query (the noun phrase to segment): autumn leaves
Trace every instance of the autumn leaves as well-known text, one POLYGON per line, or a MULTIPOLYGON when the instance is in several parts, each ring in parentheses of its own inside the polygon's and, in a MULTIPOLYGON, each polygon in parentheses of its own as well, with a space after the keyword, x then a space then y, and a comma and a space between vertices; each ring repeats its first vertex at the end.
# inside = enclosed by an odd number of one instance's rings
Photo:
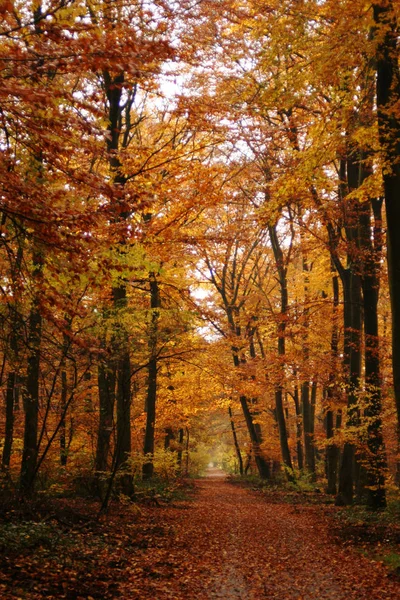
POLYGON ((148 4, 120 1, 112 3, 84 2, 16 3, 5 12, 2 34, 1 146, 5 157, 0 166, 1 192, 2 380, 5 402, 3 470, 9 477, 21 473, 21 490, 31 492, 43 463, 82 463, 81 447, 92 448, 85 459, 95 483, 93 488, 104 498, 113 488, 103 484, 119 478, 123 494, 133 496, 132 457, 147 454, 143 475, 153 475, 152 456, 171 430, 178 454, 205 438, 203 416, 231 414, 236 427, 236 455, 246 449, 263 477, 270 477, 281 461, 292 478, 294 467, 320 477, 325 452, 328 489, 346 503, 356 497, 375 507, 385 505, 386 444, 391 470, 395 462, 396 444, 388 345, 392 313, 395 396, 398 388, 396 229, 398 186, 398 71, 395 35, 398 3, 384 2, 365 12, 363 2, 283 2, 262 6, 257 2, 186 5, 177 12, 166 2, 148 4), (170 72, 182 83, 175 96, 163 92, 163 73, 170 72), (389 235, 389 283, 384 263, 385 205, 389 235))

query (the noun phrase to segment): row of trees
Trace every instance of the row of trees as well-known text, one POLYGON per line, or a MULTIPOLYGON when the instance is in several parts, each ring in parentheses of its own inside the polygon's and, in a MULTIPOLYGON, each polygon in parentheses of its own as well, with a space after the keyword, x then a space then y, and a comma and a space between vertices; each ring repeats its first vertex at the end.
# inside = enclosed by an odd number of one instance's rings
POLYGON ((4 2, 1 38, 1 253, 2 385, 4 404, 2 468, 8 479, 18 477, 21 493, 32 493, 39 473, 58 459, 65 469, 85 450, 96 490, 106 501, 116 480, 123 494, 134 495, 133 457, 143 453, 142 477, 152 477, 156 445, 175 448, 178 465, 204 414, 224 414, 232 431, 239 468, 244 471, 243 444, 247 445, 261 477, 271 478, 281 462, 290 480, 294 478, 294 461, 314 479, 323 454, 328 491, 346 505, 355 497, 375 508, 384 506, 388 463, 395 470, 400 412, 398 309, 399 252, 395 230, 399 220, 399 70, 396 40, 399 3, 383 0, 367 7, 363 2, 297 1, 195 3, 55 0, 47 3, 4 2))

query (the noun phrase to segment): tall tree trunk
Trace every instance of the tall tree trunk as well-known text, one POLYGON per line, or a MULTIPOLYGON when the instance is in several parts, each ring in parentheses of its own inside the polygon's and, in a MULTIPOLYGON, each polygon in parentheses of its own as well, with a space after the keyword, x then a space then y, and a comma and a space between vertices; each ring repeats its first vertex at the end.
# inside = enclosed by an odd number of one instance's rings
POLYGON ((97 441, 95 463, 95 474, 97 491, 101 497, 103 496, 105 476, 109 469, 110 440, 113 427, 113 420, 115 400, 116 376, 116 365, 110 361, 105 361, 98 364, 98 382, 99 404, 99 420, 97 441))
MULTIPOLYGON (((361 367, 360 335, 361 331, 361 290, 360 277, 347 268, 342 274, 344 301, 344 364, 347 382, 347 419, 346 424, 349 431, 354 431, 359 425, 359 417, 358 402, 361 367)), ((335 502, 339 505, 350 505, 353 501, 355 478, 356 447, 354 440, 347 440, 344 445, 341 459, 338 494, 335 502)))
POLYGON ((304 458, 302 440, 303 435, 302 420, 302 411, 300 402, 299 397, 299 391, 297 383, 294 388, 293 399, 294 399, 296 418, 296 436, 297 456, 297 460, 299 471, 303 470, 304 466, 304 458))
MULTIPOLYGON (((121 325, 115 335, 114 340, 116 363, 116 393, 117 415, 117 436, 115 452, 115 468, 123 470, 118 478, 118 486, 121 492, 128 496, 133 496, 134 491, 133 476, 129 469, 128 463, 131 453, 131 392, 130 388, 131 368, 129 337, 124 325, 121 325)), ((124 84, 124 72, 114 76, 107 71, 103 71, 104 85, 108 101, 108 129, 107 144, 108 158, 115 188, 120 194, 126 183, 126 178, 121 169, 121 163, 118 154, 120 149, 121 121, 123 108, 122 95, 124 84)), ((122 279, 113 287, 112 293, 115 312, 120 314, 126 309, 128 302, 127 296, 126 281, 122 279)), ((114 212, 114 223, 125 223, 131 213, 123 203, 123 208, 116 204, 114 212)), ((114 357, 107 367, 111 371, 114 367, 114 357)), ((120 243, 125 244, 125 233, 121 233, 120 243)))
MULTIPOLYGON (((400 79, 398 41, 398 25, 392 0, 373 4, 374 19, 377 33, 376 54, 376 91, 379 135, 383 160, 383 175, 387 228, 387 256, 389 275, 389 285, 391 301, 392 325, 392 360, 394 392, 397 415, 398 443, 400 448, 400 234, 400 119, 398 109, 400 98, 400 79)), ((397 478, 400 485, 400 460, 397 464, 397 478)))
POLYGON ((254 457, 259 475, 263 479, 269 479, 271 475, 270 467, 264 457, 260 446, 261 442, 259 435, 254 423, 252 414, 249 407, 249 399, 243 395, 240 398, 240 402, 245 420, 251 443, 254 457))
MULTIPOLYGON (((264 479, 270 478, 271 474, 269 463, 264 456, 261 447, 262 442, 261 429, 254 421, 253 414, 250 407, 254 405, 254 401, 242 394, 239 399, 250 439, 259 476, 264 479)), ((241 328, 235 321, 235 316, 237 320, 238 309, 231 306, 225 302, 225 308, 230 329, 236 339, 240 339, 241 335, 241 328)), ((239 353, 239 348, 233 344, 231 348, 234 366, 238 369, 245 364, 245 359, 240 360, 239 353)), ((254 345, 250 347, 252 352, 254 352, 254 345)))
MULTIPOLYGON (((335 274, 332 278, 333 294, 332 319, 333 321, 331 337, 331 362, 326 393, 326 435, 328 441, 333 439, 335 432, 334 422, 335 416, 335 412, 333 404, 338 392, 338 387, 335 382, 337 377, 337 370, 339 362, 339 352, 338 343, 339 339, 338 322, 339 290, 339 283, 338 278, 335 274)), ((338 446, 331 441, 327 447, 326 454, 327 494, 336 495, 337 491, 337 475, 340 451, 338 446)))
POLYGON ((67 408, 68 386, 68 382, 67 371, 64 364, 64 366, 61 372, 61 393, 60 410, 61 414, 60 433, 60 462, 61 466, 67 466, 67 453, 66 430, 66 412, 67 408))
POLYGON ((185 475, 187 476, 189 473, 189 460, 190 440, 190 430, 187 426, 186 428, 186 446, 185 450, 186 454, 185 469, 185 475))
MULTIPOLYGON (((286 323, 288 307, 287 274, 287 269, 284 263, 284 259, 282 250, 280 246, 276 230, 276 225, 268 227, 270 239, 274 254, 280 288, 281 302, 280 318, 278 326, 278 355, 281 366, 282 380, 284 376, 283 363, 286 352, 285 347, 285 343, 286 323)), ((283 386, 280 382, 276 387, 275 396, 275 409, 278 426, 282 458, 286 467, 292 472, 293 468, 291 458, 288 441, 286 422, 283 406, 283 386)), ((289 474, 289 479, 293 476, 289 474)))
POLYGON ((129 338, 124 330, 121 345, 120 357, 118 357, 117 366, 116 394, 117 416, 117 437, 115 453, 115 468, 120 471, 118 478, 118 489, 125 495, 132 498, 134 494, 133 476, 130 467, 129 462, 131 455, 131 423, 130 419, 131 405, 131 392, 130 388, 131 376, 131 370, 129 346, 129 338))
MULTIPOLYGON (((66 417, 68 408, 67 404, 68 400, 68 381, 67 360, 67 356, 70 343, 69 337, 64 332, 63 339, 63 345, 62 354, 63 356, 61 364, 61 387, 60 410, 60 423, 59 428, 60 434, 59 438, 60 444, 60 463, 63 467, 67 465, 67 458, 68 450, 66 430, 66 417)), ((68 329, 70 329, 71 322, 67 317, 68 329)))
POLYGON ((16 374, 15 370, 11 370, 8 374, 7 378, 6 393, 6 399, 5 414, 6 418, 4 443, 2 457, 2 470, 7 473, 10 466, 11 452, 13 439, 14 417, 14 404, 16 381, 16 374))
POLYGON ((243 461, 237 436, 236 431, 232 410, 230 406, 229 405, 228 410, 230 421, 234 444, 236 455, 238 460, 239 468, 239 472, 242 477, 243 473, 243 461))
POLYGON ((178 473, 182 473, 182 462, 183 448, 184 434, 184 430, 185 429, 181 428, 179 430, 178 441, 179 447, 178 445, 177 460, 178 473))
POLYGON ((159 310, 161 306, 159 287, 156 274, 152 271, 149 275, 150 293, 150 309, 151 317, 149 331, 149 354, 148 381, 146 401, 146 424, 144 442, 144 455, 149 458, 143 465, 143 478, 147 479, 153 477, 154 467, 153 461, 156 413, 157 387, 157 373, 158 369, 157 352, 158 330, 159 310))
POLYGON ((341 160, 339 193, 342 202, 346 202, 345 228, 347 245, 347 268, 340 268, 339 273, 343 288, 344 322, 344 337, 343 360, 346 382, 347 408, 347 415, 346 426, 352 437, 345 442, 341 458, 338 495, 335 502, 340 505, 347 505, 353 503, 354 487, 361 472, 358 464, 356 455, 358 434, 354 434, 360 423, 360 415, 358 405, 361 374, 361 355, 362 304, 361 295, 360 266, 359 257, 360 251, 359 228, 359 200, 349 199, 347 195, 359 187, 360 183, 360 156, 358 150, 351 142, 347 140, 347 157, 341 160))
MULTIPOLYGON (((6 394, 6 417, 2 458, 2 470, 8 473, 10 463, 13 439, 14 425, 14 412, 17 398, 18 398, 17 388, 19 381, 18 371, 19 355, 19 350, 21 342, 20 338, 22 325, 21 318, 18 312, 18 279, 20 274, 23 256, 23 250, 21 242, 18 247, 17 253, 11 276, 13 285, 13 292, 15 299, 11 306, 10 322, 11 320, 9 366, 10 370, 7 377, 6 394)), ((3 366, 4 371, 6 356, 4 355, 3 366)))
POLYGON ((366 488, 367 504, 373 509, 378 509, 386 506, 385 478, 386 460, 382 428, 382 405, 378 321, 379 268, 382 246, 382 232, 381 203, 378 199, 372 202, 374 216, 374 243, 371 238, 371 207, 369 203, 363 206, 360 217, 361 231, 361 243, 363 264, 361 281, 363 294, 364 327, 365 347, 365 373, 366 401, 365 416, 367 420, 367 456, 365 462, 367 490, 366 488))
MULTIPOLYGON (((42 318, 39 309, 39 298, 36 296, 33 301, 29 317, 28 352, 26 388, 24 395, 25 422, 24 427, 24 439, 20 478, 20 490, 25 495, 32 493, 35 481, 38 452, 38 431, 39 397, 40 355, 41 336, 42 318)), ((35 250, 33 259, 34 267, 34 279, 40 277, 42 269, 42 259, 39 251, 35 250)))
POLYGON ((314 479, 315 476, 315 458, 314 435, 313 412, 310 397, 310 385, 309 381, 304 381, 301 386, 301 398, 302 412, 304 436, 305 460, 307 471, 311 474, 314 479))
POLYGON ((303 368, 306 375, 301 385, 301 402, 303 423, 305 460, 306 469, 311 475, 314 480, 315 476, 315 458, 314 435, 314 418, 310 395, 309 364, 309 305, 308 307, 309 299, 308 287, 309 281, 309 272, 310 268, 306 258, 303 256, 304 294, 304 298, 305 304, 303 314, 304 321, 303 326, 302 344, 303 350, 303 368))

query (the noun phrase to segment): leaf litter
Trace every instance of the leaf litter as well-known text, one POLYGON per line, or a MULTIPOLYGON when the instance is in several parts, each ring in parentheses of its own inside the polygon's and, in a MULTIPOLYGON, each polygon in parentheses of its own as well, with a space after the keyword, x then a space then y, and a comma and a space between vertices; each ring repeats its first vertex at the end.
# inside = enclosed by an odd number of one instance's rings
POLYGON ((277 501, 261 494, 230 483, 223 477, 209 477, 196 482, 196 492, 191 498, 168 505, 147 505, 132 509, 115 505, 105 519, 65 526, 61 533, 51 519, 46 519, 46 526, 34 529, 36 538, 28 537, 25 547, 17 549, 5 543, 0 549, 0 597, 5 600, 21 598, 35 600, 42 598, 88 600, 119 598, 129 600, 346 600, 398 600, 400 587, 382 563, 361 555, 357 548, 334 535, 332 520, 333 507, 300 506, 277 501))

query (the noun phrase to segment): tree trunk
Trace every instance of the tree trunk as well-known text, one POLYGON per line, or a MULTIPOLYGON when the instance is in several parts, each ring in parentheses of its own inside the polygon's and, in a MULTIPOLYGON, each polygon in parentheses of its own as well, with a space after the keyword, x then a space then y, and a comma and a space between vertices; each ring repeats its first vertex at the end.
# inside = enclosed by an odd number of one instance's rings
MULTIPOLYGON (((61 419, 59 427, 60 435, 59 439, 60 445, 60 462, 61 466, 67 466, 67 459, 68 449, 66 435, 66 416, 68 408, 67 406, 68 392, 68 383, 67 360, 67 355, 70 343, 69 337, 64 332, 63 339, 63 347, 62 352, 63 356, 61 366, 61 388, 60 409, 61 419)), ((68 327, 70 330, 70 321, 67 317, 68 327)))
POLYGON ((171 446, 171 441, 175 440, 175 436, 174 432, 172 428, 169 427, 165 429, 164 448, 164 450, 169 450, 171 446))
MULTIPOLYGON (((36 298, 31 308, 29 319, 28 356, 27 377, 24 398, 25 419, 23 452, 22 456, 20 480, 20 490, 25 495, 29 495, 33 490, 36 471, 38 452, 37 442, 38 434, 39 392, 40 358, 41 330, 42 320, 38 305, 40 304, 36 298)), ((41 261, 39 256, 36 256, 34 260, 37 274, 41 271, 41 261)))
POLYGON ((190 438, 190 431, 188 427, 186 427, 186 454, 185 473, 186 477, 189 473, 189 458, 190 438))
POLYGON ((180 427, 179 431, 178 442, 179 443, 177 455, 177 459, 178 473, 181 473, 182 469, 182 459, 183 449, 184 433, 184 429, 180 427))
MULTIPOLYGON (((114 467, 121 472, 118 477, 118 487, 123 494, 131 497, 134 493, 133 476, 129 469, 128 461, 131 455, 131 392, 130 388, 131 368, 129 340, 128 333, 122 324, 114 337, 114 342, 116 361, 116 393, 117 415, 117 436, 114 461, 114 467)), ((109 104, 108 109, 108 126, 107 147, 109 164, 114 185, 120 194, 126 183, 126 177, 121 169, 121 163, 118 153, 120 149, 121 122, 123 107, 122 94, 125 80, 123 72, 115 76, 106 70, 103 73, 104 86, 109 104)), ((113 287, 112 292, 114 307, 117 314, 125 310, 128 304, 126 282, 122 277, 118 284, 113 287)), ((123 209, 116 205, 114 216, 114 223, 125 223, 130 214, 130 210, 124 205, 123 209)), ((125 233, 121 233, 120 243, 125 244, 125 233)), ((114 368, 110 363, 109 369, 114 368)))
MULTIPOLYGON (((116 410, 117 416, 116 431, 117 435, 114 461, 116 469, 120 471, 118 478, 118 488, 122 494, 131 497, 134 495, 133 475, 130 470, 129 461, 131 454, 131 422, 130 418, 131 410, 131 388, 130 384, 131 376, 131 366, 129 344, 129 338, 124 326, 122 325, 119 331, 117 330, 114 340, 115 352, 117 357, 116 362, 116 410)), ((119 286, 112 289, 113 293, 114 305, 117 312, 124 310, 127 305, 126 285, 124 283, 119 286)))
MULTIPOLYGON (((328 440, 332 440, 335 433, 334 421, 335 417, 335 412, 333 404, 338 392, 338 386, 336 385, 337 371, 339 359, 338 339, 339 341, 338 320, 339 292, 339 282, 337 276, 333 276, 332 280, 333 292, 333 300, 332 315, 333 321, 331 337, 331 364, 326 392, 326 436, 328 440)), ((330 442, 326 450, 326 458, 327 494, 336 495, 337 491, 337 479, 340 449, 335 443, 330 442)))
MULTIPOLYGON (((384 166, 383 175, 387 227, 387 256, 392 319, 392 361, 394 392, 397 415, 398 443, 400 447, 400 234, 400 120, 398 110, 400 98, 400 75, 398 59, 398 25, 392 0, 373 5, 374 19, 378 34, 376 48, 376 95, 379 135, 384 166)), ((398 482, 400 485, 400 461, 398 461, 398 482)))
MULTIPOLYGON (((11 323, 10 340, 9 373, 8 373, 6 389, 6 417, 4 437, 4 442, 2 458, 2 470, 8 472, 10 464, 14 429, 14 411, 18 406, 19 381, 18 368, 19 349, 21 344, 20 335, 22 324, 20 315, 18 311, 18 285, 17 281, 20 274, 23 257, 23 249, 21 241, 18 247, 15 261, 11 274, 13 286, 13 295, 15 295, 15 300, 10 305, 11 312, 10 319, 11 323)), ((3 374, 6 361, 6 356, 4 354, 2 374, 3 374)))
POLYGON ((118 489, 125 495, 129 497, 134 497, 134 490, 133 477, 129 463, 131 455, 131 424, 130 420, 131 404, 130 382, 131 376, 130 356, 127 335, 124 340, 121 355, 118 360, 117 367, 117 389, 116 393, 117 415, 117 436, 115 456, 115 466, 120 472, 118 478, 118 489))
MULTIPOLYGON (((268 227, 271 244, 273 249, 280 287, 281 302, 280 319, 278 326, 278 356, 281 363, 281 367, 282 378, 284 377, 283 366, 283 361, 286 353, 285 348, 285 341, 286 323, 288 307, 287 276, 287 270, 284 264, 284 259, 282 250, 280 246, 276 230, 276 225, 268 227)), ((276 417, 278 426, 282 458, 285 465, 291 472, 293 469, 289 447, 288 440, 286 422, 283 407, 283 385, 279 383, 276 388, 275 395, 275 403, 276 417)), ((288 474, 289 478, 293 476, 288 474)))
POLYGON ((301 385, 301 401, 303 424, 304 439, 305 461, 306 468, 309 474, 315 479, 315 458, 313 412, 310 396, 309 363, 309 314, 309 295, 308 291, 309 277, 309 272, 310 268, 306 258, 303 255, 304 295, 304 300, 305 304, 303 314, 303 329, 302 340, 303 368, 305 372, 305 377, 301 385))
POLYGON ((13 370, 8 373, 6 392, 6 411, 5 433, 2 457, 2 469, 4 472, 8 472, 10 464, 12 444, 13 440, 14 416, 14 404, 16 381, 16 372, 13 370))
MULTIPOLYGON (((359 426, 358 396, 361 371, 361 355, 360 344, 361 322, 361 290, 360 277, 349 269, 345 269, 342 274, 344 298, 344 364, 347 382, 347 426, 351 431, 359 426)), ((356 446, 354 440, 346 440, 341 458, 338 495, 336 499, 337 505, 350 505, 353 501, 355 477, 356 446)))
POLYGON ((295 406, 296 420, 296 436, 297 456, 297 460, 299 471, 303 470, 304 466, 304 458, 302 440, 303 435, 302 426, 302 411, 299 399, 299 394, 298 385, 296 384, 294 388, 294 392, 293 397, 295 406))
POLYGON ((60 410, 61 414, 60 433, 60 462, 61 466, 67 466, 67 455, 66 432, 66 409, 68 390, 67 372, 64 365, 61 374, 61 395, 60 410))
POLYGON ((97 491, 101 498, 103 495, 105 476, 109 469, 110 440, 113 427, 113 419, 115 400, 116 374, 116 364, 109 361, 99 363, 98 370, 99 413, 99 420, 95 464, 95 474, 97 491))
POLYGON ((153 461, 156 413, 157 387, 157 373, 158 369, 157 352, 159 309, 161 305, 159 288, 156 274, 153 272, 149 274, 151 319, 149 333, 149 352, 148 383, 146 401, 146 424, 144 442, 144 454, 148 459, 143 465, 143 478, 146 479, 153 477, 154 467, 153 461))
POLYGON ((361 230, 361 243, 363 251, 363 261, 362 280, 365 345, 365 384, 367 397, 366 401, 365 416, 367 420, 367 456, 365 460, 366 478, 366 493, 368 506, 373 509, 379 509, 386 506, 385 480, 386 456, 384 445, 382 427, 382 408, 380 364, 378 320, 379 266, 381 251, 381 204, 377 199, 373 202, 374 212, 374 244, 371 239, 371 208, 369 204, 364 207, 360 216, 361 230))
POLYGON ((236 431, 232 410, 230 406, 229 405, 228 410, 231 427, 234 443, 234 445, 238 461, 239 467, 239 472, 242 477, 243 473, 243 461, 238 441, 236 431))
MULTIPOLYGON (((253 450, 256 464, 260 478, 269 479, 271 474, 268 462, 263 455, 261 448, 262 441, 261 428, 254 423, 254 419, 250 407, 255 401, 251 400, 242 394, 239 398, 253 450)), ((235 316, 238 312, 238 309, 224 303, 230 329, 233 335, 239 340, 241 336, 241 328, 235 321, 235 316)), ((240 360, 238 347, 233 344, 231 348, 234 366, 238 369, 246 363, 245 359, 240 360)), ((250 344, 250 352, 255 353, 254 344, 250 344)))
POLYGON ((313 479, 315 478, 315 457, 314 438, 313 412, 310 397, 310 386, 309 381, 304 381, 301 386, 301 399, 303 423, 305 456, 305 462, 307 471, 312 475, 313 479))

